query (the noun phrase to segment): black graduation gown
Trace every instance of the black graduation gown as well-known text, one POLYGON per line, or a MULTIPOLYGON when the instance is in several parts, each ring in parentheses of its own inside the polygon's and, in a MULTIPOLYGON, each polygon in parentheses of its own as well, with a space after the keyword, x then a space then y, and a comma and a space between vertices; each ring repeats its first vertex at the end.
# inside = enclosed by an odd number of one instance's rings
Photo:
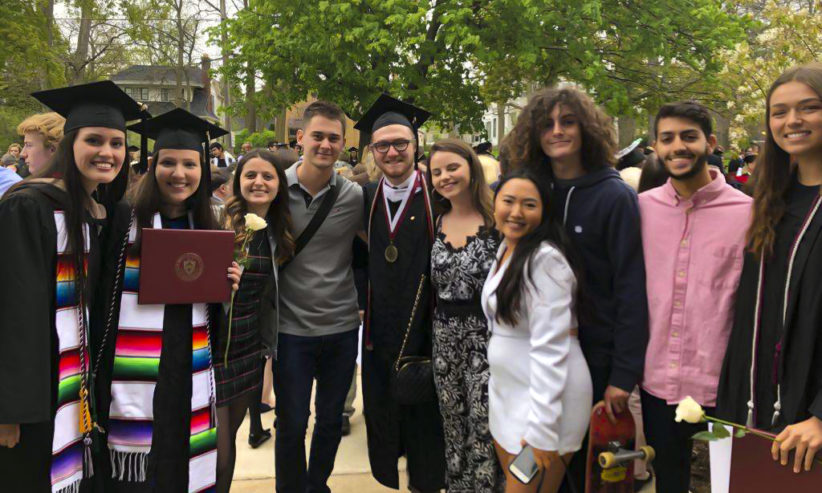
MULTIPOLYGON (((192 304, 180 305, 165 305, 161 357, 157 384, 154 392, 152 447, 148 458, 147 479, 145 483, 111 481, 111 469, 108 449, 104 446, 97 456, 95 466, 107 479, 105 492, 154 492, 187 493, 188 483, 192 381, 192 304)), ((122 280, 117 294, 113 293, 117 269, 122 269, 122 264, 118 264, 123 240, 129 229, 131 206, 122 201, 116 208, 106 244, 100 285, 102 306, 109 307, 112 295, 116 295, 113 315, 113 325, 105 343, 96 388, 98 407, 98 422, 107 431, 111 401, 111 385, 115 352, 116 330, 119 319, 119 302, 122 291, 122 280)), ((108 315, 107 308, 99 313, 97 334, 103 333, 108 315)), ((218 320, 219 309, 218 305, 209 305, 211 321, 218 320)), ((96 341, 97 348, 103 342, 100 337, 96 341)), ((162 226, 169 227, 164 217, 162 226)))
MULTIPOLYGON (((399 406, 391 396, 390 381, 393 365, 399 354, 422 274, 426 275, 420 302, 404 355, 431 355, 432 347, 431 317, 433 300, 430 284, 430 255, 433 239, 428 230, 425 197, 421 191, 410 200, 409 209, 394 241, 399 253, 397 261, 389 264, 385 259, 384 252, 389 243, 388 227, 385 217, 385 206, 381 194, 375 205, 369 233, 369 301, 367 309, 367 328, 363 339, 362 366, 363 395, 369 457, 373 477, 384 486, 399 489, 398 458, 406 454, 411 485, 424 492, 445 488, 445 458, 442 419, 436 402, 414 406, 399 406)), ((365 187, 365 199, 369 213, 379 184, 373 183, 365 187)))
MULTIPOLYGON (((763 290, 768 307, 763 307, 762 325, 760 332, 756 374, 755 423, 757 427, 777 432, 788 425, 803 421, 812 415, 822 419, 822 211, 819 211, 811 222, 797 251, 790 281, 786 320, 784 330, 763 312, 781 308, 781 299, 775 303, 767 301, 767 294, 775 289, 770 283, 777 282, 776 291, 783 294, 786 272, 778 277, 767 262, 763 290), (778 360, 779 378, 781 385, 781 412, 775 426, 771 426, 776 390, 772 372, 775 348, 769 343, 778 340, 778 334, 784 331, 784 339, 778 360), (762 344, 772 346, 763 349, 762 344)), ((753 330, 759 269, 759 261, 750 254, 746 254, 738 292, 733 326, 719 382, 717 409, 718 416, 742 424, 746 423, 750 393, 750 378, 753 330)), ((777 235, 789 234, 788 243, 793 240, 793 233, 777 226, 777 235)))
MULTIPOLYGON (((29 183, 4 197, 0 205, 0 231, 4 236, 0 244, 0 298, 2 305, 0 320, 0 423, 21 423, 21 440, 15 448, 0 447, 0 489, 5 493, 43 493, 51 491, 50 480, 51 457, 58 384, 58 341, 55 324, 57 239, 54 210, 64 209, 69 197, 63 190, 45 183, 29 183)), ((88 287, 94 286, 98 271, 99 253, 96 229, 92 228, 86 283, 88 287)), ((87 491, 92 485, 85 479, 81 484, 81 491, 87 491)), ((88 305, 93 305, 93 297, 87 295, 88 305)))

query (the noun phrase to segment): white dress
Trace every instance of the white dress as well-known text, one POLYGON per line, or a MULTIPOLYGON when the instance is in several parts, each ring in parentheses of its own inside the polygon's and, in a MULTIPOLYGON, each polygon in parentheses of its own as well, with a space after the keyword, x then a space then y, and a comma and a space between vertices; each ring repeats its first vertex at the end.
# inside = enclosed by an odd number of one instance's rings
POLYGON ((510 256, 497 272, 497 265, 506 247, 502 244, 483 288, 481 301, 491 335, 488 347, 488 358, 490 370, 489 393, 489 423, 492 436, 508 453, 515 454, 521 450, 521 439, 536 448, 565 454, 579 450, 587 432, 592 404, 592 387, 590 374, 577 338, 570 333, 577 325, 574 309, 576 279, 564 256, 548 242, 543 242, 530 259, 532 282, 526 281, 517 326, 496 322, 497 300, 495 292, 508 266, 510 256))

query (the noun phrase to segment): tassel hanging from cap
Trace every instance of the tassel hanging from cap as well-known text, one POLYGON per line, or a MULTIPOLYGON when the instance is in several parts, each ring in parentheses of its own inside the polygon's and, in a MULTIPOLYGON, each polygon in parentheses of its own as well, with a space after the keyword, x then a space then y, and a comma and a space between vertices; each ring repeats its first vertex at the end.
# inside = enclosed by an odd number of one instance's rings
MULTIPOLYGON (((148 136, 142 131, 140 141, 140 157, 138 165, 138 171, 140 175, 145 174, 148 170, 148 136)), ((141 123, 145 123, 146 120, 151 117, 147 105, 143 104, 141 106, 141 123)))

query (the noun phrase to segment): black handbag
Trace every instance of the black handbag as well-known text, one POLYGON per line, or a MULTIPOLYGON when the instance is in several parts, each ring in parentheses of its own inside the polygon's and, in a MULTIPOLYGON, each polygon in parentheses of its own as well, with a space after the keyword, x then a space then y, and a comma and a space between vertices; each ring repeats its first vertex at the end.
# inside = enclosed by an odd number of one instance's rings
POLYGON ((411 329, 415 318, 426 276, 422 274, 401 349, 394 366, 392 392, 394 398, 400 405, 416 405, 435 401, 437 397, 434 384, 432 362, 430 357, 424 356, 404 356, 411 329))

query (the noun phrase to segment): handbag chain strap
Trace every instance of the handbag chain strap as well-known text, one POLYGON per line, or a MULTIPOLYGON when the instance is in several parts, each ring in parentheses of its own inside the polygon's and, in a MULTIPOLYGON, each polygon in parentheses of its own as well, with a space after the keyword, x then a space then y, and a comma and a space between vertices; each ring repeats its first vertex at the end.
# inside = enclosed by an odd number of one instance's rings
POLYGON ((130 233, 135 220, 135 212, 132 210, 128 229, 122 242, 121 249, 116 268, 115 282, 111 301, 109 307, 104 333, 97 356, 92 374, 95 379, 99 369, 103 354, 105 350, 112 326, 114 313, 118 295, 122 275, 125 268, 125 259, 130 233))
POLYGON ((401 349, 398 357, 395 363, 395 371, 399 371, 400 358, 401 359, 405 351, 412 326, 419 303, 426 275, 422 273, 420 280, 413 307, 411 313, 401 349))

